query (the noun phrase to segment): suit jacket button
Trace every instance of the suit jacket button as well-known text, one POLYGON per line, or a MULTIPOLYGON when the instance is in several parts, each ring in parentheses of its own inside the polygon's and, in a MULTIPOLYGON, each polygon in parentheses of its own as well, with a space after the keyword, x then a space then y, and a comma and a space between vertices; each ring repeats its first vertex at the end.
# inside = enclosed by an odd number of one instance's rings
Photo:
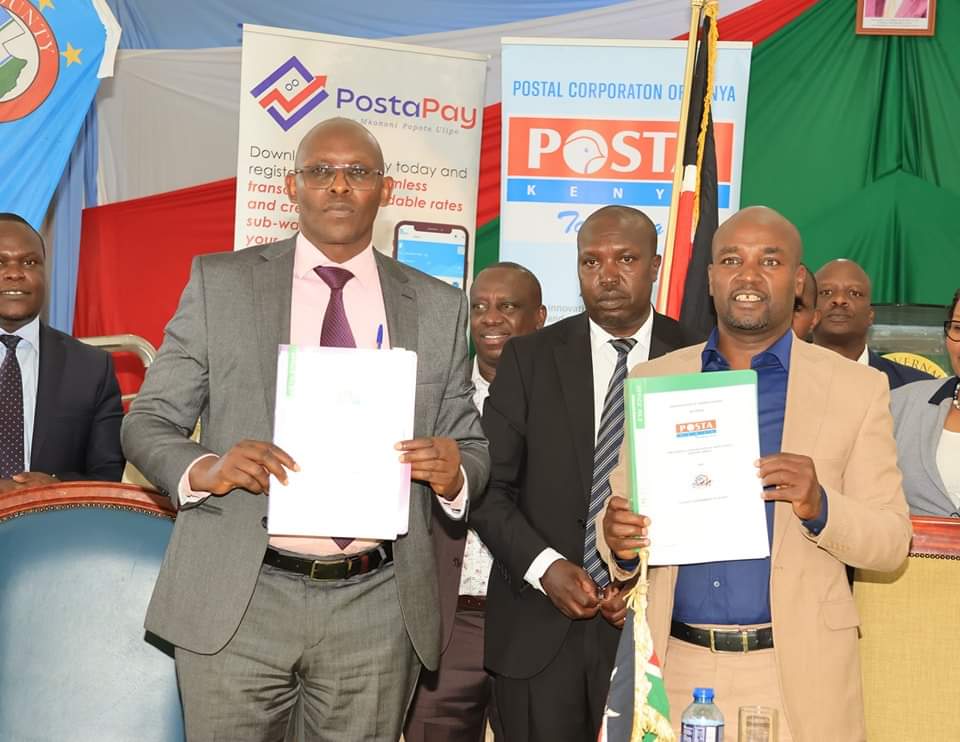
POLYGON ((261 525, 265 530, 267 527, 267 517, 265 516, 261 518, 261 525))
POLYGON ((453 561, 454 566, 459 568, 461 566, 462 562, 460 558, 454 558, 453 561))

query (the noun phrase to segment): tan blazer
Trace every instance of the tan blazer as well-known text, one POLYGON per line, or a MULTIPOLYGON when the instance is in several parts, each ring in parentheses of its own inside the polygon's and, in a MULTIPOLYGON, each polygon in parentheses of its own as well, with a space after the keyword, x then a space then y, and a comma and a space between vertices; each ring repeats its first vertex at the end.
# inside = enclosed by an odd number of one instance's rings
MULTIPOLYGON (((817 537, 808 533, 787 502, 776 502, 773 538, 770 593, 776 658, 787 720, 794 740, 798 742, 855 742, 866 739, 858 647, 859 616, 850 589, 844 565, 881 571, 893 571, 905 561, 912 533, 893 439, 887 380, 880 372, 848 360, 834 352, 793 339, 781 451, 811 456, 829 504, 827 525, 817 537)), ((650 568, 651 585, 648 618, 656 648, 669 674, 669 657, 666 653, 678 567, 650 568)), ((652 376, 699 372, 703 345, 682 349, 633 369, 630 376, 652 376)), ((615 579, 632 577, 618 568, 602 536, 602 512, 597 520, 598 546, 615 579)), ((621 449, 621 461, 611 477, 612 495, 627 496, 626 470, 621 449)))

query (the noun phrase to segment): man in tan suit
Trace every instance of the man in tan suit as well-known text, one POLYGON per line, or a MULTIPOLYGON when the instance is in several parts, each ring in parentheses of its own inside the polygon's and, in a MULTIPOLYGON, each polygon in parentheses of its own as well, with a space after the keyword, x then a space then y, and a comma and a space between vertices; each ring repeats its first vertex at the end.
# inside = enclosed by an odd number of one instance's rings
MULTIPOLYGON (((714 686, 730 738, 737 738, 737 710, 740 705, 759 704, 779 709, 781 742, 854 742, 865 739, 858 647, 859 620, 844 565, 882 571, 894 571, 906 557, 912 531, 896 459, 887 381, 881 373, 800 341, 790 331, 794 297, 801 293, 805 276, 800 235, 792 224, 771 209, 757 207, 741 210, 715 233, 709 281, 719 323, 706 344, 683 349, 633 369, 633 376, 649 376, 748 368, 757 370, 761 455, 756 472, 763 482, 772 555, 769 559, 651 568, 648 619, 663 669, 675 728, 695 686, 714 686)), ((636 572, 635 550, 656 538, 656 524, 628 509, 625 457, 621 448, 621 462, 611 478, 612 496, 596 521, 598 545, 615 579, 627 580, 636 572)))

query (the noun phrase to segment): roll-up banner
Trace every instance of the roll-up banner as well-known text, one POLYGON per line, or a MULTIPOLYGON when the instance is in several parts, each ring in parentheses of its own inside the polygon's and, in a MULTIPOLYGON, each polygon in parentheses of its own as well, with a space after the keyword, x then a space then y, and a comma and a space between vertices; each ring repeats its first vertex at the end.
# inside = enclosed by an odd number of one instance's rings
MULTIPOLYGON (((658 250, 662 253, 671 198, 677 133, 682 98, 686 42, 515 38, 502 39, 502 109, 503 123, 500 258, 526 265, 541 281, 550 323, 583 310, 576 269, 576 238, 580 225, 594 211, 607 204, 629 205, 644 211, 658 227, 658 250)), ((742 157, 750 63, 752 44, 739 42, 720 42, 714 83, 713 112, 718 163, 720 220, 724 220, 739 208, 742 157)))
POLYGON ((396 181, 390 203, 381 209, 374 229, 375 248, 453 285, 463 288, 472 269, 482 117, 487 56, 482 55, 244 24, 242 55, 235 250, 287 237, 299 230, 297 208, 285 194, 284 177, 295 168, 296 146, 313 125, 331 117, 345 117, 362 123, 377 137, 384 154, 385 174, 396 181))

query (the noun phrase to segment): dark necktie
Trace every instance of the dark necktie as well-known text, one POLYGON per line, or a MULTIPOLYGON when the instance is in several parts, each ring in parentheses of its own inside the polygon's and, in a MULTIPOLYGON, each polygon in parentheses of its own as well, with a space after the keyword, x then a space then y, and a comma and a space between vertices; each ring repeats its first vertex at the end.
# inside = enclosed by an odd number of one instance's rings
MULTIPOLYGON (((329 286, 331 292, 330 299, 323 320, 320 345, 326 347, 356 348, 356 343, 346 315, 343 300, 343 286, 355 276, 348 270, 332 266, 319 266, 314 269, 318 276, 329 286)), ((344 549, 355 539, 335 537, 331 539, 342 549, 344 549)))
POLYGON ((355 276, 348 270, 332 266, 319 266, 314 269, 318 276, 329 286, 331 292, 330 299, 323 320, 320 343, 324 347, 334 347, 355 348, 356 344, 345 310, 343 300, 343 286, 355 276))
POLYGON ((5 334, 0 336, 0 340, 6 348, 6 353, 0 367, 0 479, 8 479, 15 475, 24 471, 24 438, 23 393, 21 371, 16 355, 16 348, 21 338, 15 335, 5 334))
POLYGON ((584 568, 599 587, 605 587, 609 582, 609 575, 596 547, 596 534, 594 523, 611 491, 609 477, 616 463, 623 438, 624 424, 624 384, 627 374, 627 355, 637 342, 632 338, 609 340, 618 353, 616 366, 609 383, 600 422, 594 456, 593 478, 586 531, 584 557, 584 568))

